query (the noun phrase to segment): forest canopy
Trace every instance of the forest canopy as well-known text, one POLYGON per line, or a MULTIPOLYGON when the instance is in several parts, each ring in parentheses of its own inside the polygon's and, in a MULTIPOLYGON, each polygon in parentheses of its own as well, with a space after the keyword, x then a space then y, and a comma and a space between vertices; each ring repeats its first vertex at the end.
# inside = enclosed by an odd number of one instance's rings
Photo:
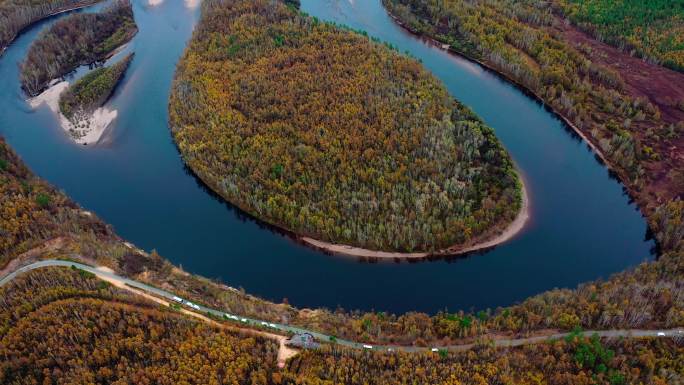
POLYGON ((64 11, 89 5, 96 3, 101 0, 0 0, 0 53, 7 47, 18 34, 23 29, 35 22, 44 18, 64 11))
POLYGON ((634 51, 641 56, 679 71, 684 71, 684 0, 675 0, 556 0, 555 2, 570 19, 598 38, 629 51, 634 51))
POLYGON ((93 63, 107 58, 119 47, 132 39, 137 32, 137 27, 134 20, 132 7, 129 0, 118 0, 100 13, 89 13, 75 14, 59 20, 33 42, 25 60, 20 66, 20 74, 22 87, 30 96, 35 96, 45 89, 52 80, 61 77, 74 70, 79 66, 93 63))
POLYGON ((241 336, 182 315, 169 308, 162 308, 139 297, 130 295, 85 272, 71 269, 53 268, 22 275, 0 290, 0 384, 52 384, 75 383, 122 384, 178 384, 265 383, 275 369, 278 346, 271 341, 258 337, 241 336))
POLYGON ((177 70, 170 102, 170 119, 175 141, 189 167, 215 191, 250 214, 303 236, 377 250, 428 251, 469 243, 511 222, 521 207, 521 189, 511 160, 489 127, 451 97, 439 81, 414 60, 401 55, 367 36, 310 18, 283 3, 263 0, 234 2, 211 0, 203 2, 202 16, 177 70))
POLYGON ((96 109, 101 106, 107 101, 125 72, 133 57, 133 54, 129 54, 118 62, 110 66, 97 68, 80 79, 67 89, 60 97, 59 106, 63 115, 73 122, 78 120, 79 116, 91 114, 96 109))
POLYGON ((430 36, 458 52, 484 64, 529 90, 566 119, 592 143, 625 185, 646 215, 652 214, 658 206, 681 195, 684 178, 681 148, 684 123, 684 88, 684 75, 635 58, 609 45, 597 41, 564 21, 551 8, 551 3, 538 0, 499 0, 485 1, 445 0, 439 4, 425 0, 383 0, 383 4, 404 25, 415 32, 430 36))

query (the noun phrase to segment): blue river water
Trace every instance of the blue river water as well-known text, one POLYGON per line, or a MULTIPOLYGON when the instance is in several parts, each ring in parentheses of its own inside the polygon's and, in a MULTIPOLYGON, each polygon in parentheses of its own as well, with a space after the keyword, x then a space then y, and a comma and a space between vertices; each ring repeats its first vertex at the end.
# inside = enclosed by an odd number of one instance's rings
POLYGON ((476 65, 441 50, 402 30, 391 20, 378 0, 302 0, 302 9, 311 15, 367 31, 417 58, 445 84, 453 96, 469 106, 493 128, 523 172, 531 200, 532 220, 520 235, 490 251, 465 257, 420 261, 367 261, 324 254, 299 244, 249 218, 208 192, 185 168, 172 141, 167 124, 167 102, 174 69, 198 19, 200 7, 191 7, 192 1, 167 0, 153 7, 142 0, 134 0, 134 12, 140 30, 128 49, 137 53, 127 74, 107 107, 118 110, 118 116, 101 142, 90 146, 75 145, 66 135, 47 106, 32 110, 19 89, 18 66, 37 34, 60 16, 35 25, 23 33, 0 58, 0 133, 35 172, 69 194, 75 201, 113 225, 118 234, 145 250, 153 250, 190 272, 214 278, 258 296, 277 301, 284 299, 299 307, 324 307, 397 312, 482 309, 512 304, 536 293, 557 287, 573 287, 584 281, 600 278, 653 258, 654 242, 646 238, 647 224, 621 187, 581 141, 572 135, 555 116, 514 87, 476 65))

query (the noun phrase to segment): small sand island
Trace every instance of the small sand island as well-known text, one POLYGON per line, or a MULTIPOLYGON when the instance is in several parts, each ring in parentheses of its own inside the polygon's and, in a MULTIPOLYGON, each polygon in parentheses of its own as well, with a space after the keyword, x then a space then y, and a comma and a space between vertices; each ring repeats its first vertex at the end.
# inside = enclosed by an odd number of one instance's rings
POLYGON ((38 96, 28 100, 29 105, 33 108, 37 108, 43 104, 45 104, 59 117, 60 125, 70 136, 76 143, 85 144, 97 143, 106 129, 117 116, 117 111, 108 109, 104 107, 96 109, 87 119, 87 124, 82 122, 79 129, 60 112, 59 104, 60 96, 69 86, 69 82, 63 81, 54 85, 38 96))
POLYGON ((118 62, 108 67, 100 67, 90 72, 70 86, 68 82, 62 81, 54 85, 38 96, 29 100, 29 104, 35 109, 44 103, 48 105, 51 110, 58 115, 62 127, 76 143, 85 145, 98 142, 107 128, 117 116, 117 111, 109 109, 104 106, 123 76, 134 55, 130 54, 118 62))
POLYGON ((417 61, 400 54, 391 46, 344 27, 323 23, 299 13, 296 2, 283 3, 265 0, 229 2, 206 0, 202 8, 202 16, 187 50, 178 65, 169 108, 173 136, 187 165, 213 190, 249 214, 292 233, 309 244, 338 253, 373 256, 414 257, 491 246, 509 238, 523 227, 527 216, 527 199, 512 161, 492 131, 474 113, 451 97, 443 85, 417 61))
POLYGON ((137 33, 137 27, 134 21, 132 6, 129 0, 118 0, 99 13, 74 14, 60 20, 41 34, 31 46, 25 60, 20 64, 22 89, 30 96, 29 104, 35 108, 45 103, 59 116, 61 126, 77 143, 84 144, 96 143, 117 115, 116 111, 108 109, 104 105, 123 76, 132 58, 132 53, 110 67, 97 67, 70 86, 63 78, 80 66, 101 63, 115 54, 137 33))

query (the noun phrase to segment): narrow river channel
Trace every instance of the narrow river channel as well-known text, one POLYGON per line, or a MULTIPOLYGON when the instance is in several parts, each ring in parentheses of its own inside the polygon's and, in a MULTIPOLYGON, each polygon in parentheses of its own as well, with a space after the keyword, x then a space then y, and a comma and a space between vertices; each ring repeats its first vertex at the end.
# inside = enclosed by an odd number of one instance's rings
POLYGON ((199 10, 194 1, 167 0, 153 7, 143 0, 134 0, 135 15, 140 31, 128 48, 137 53, 124 81, 109 106, 119 113, 103 141, 95 146, 79 146, 70 141, 47 106, 32 111, 19 87, 17 66, 40 31, 56 19, 37 24, 21 35, 0 58, 0 132, 34 171, 69 194, 75 201, 113 225, 120 235, 147 251, 153 249, 190 272, 218 279, 253 294, 277 301, 287 298, 290 303, 302 307, 325 307, 397 312, 481 309, 512 304, 530 295, 557 287, 573 287, 581 282, 603 277, 652 258, 653 242, 646 239, 647 225, 620 185, 596 159, 586 146, 570 133, 556 117, 520 91, 476 65, 449 54, 403 31, 389 17, 378 0, 302 0, 302 9, 313 16, 367 31, 416 57, 446 84, 452 94, 471 108, 492 126, 523 172, 531 199, 532 219, 524 231, 513 240, 487 252, 467 257, 416 262, 396 261, 372 262, 326 255, 296 243, 250 219, 209 193, 186 171, 171 138, 167 124, 167 98, 176 63, 198 19, 199 10))

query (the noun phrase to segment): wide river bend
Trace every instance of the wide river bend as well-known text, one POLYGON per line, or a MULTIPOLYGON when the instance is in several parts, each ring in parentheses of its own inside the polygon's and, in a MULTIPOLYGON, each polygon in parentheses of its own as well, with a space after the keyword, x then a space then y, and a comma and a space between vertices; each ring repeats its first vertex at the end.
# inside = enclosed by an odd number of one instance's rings
POLYGON ((0 132, 33 170, 112 225, 120 235, 143 249, 154 250, 192 273, 219 279, 253 294, 278 301, 284 298, 298 307, 325 307, 397 312, 481 309, 512 304, 536 293, 556 287, 575 287, 578 283, 609 275, 652 258, 653 241, 646 239, 646 222, 614 179, 587 148, 555 116, 514 87, 479 66, 445 52, 405 32, 390 19, 378 0, 302 0, 302 9, 312 15, 363 30, 413 55, 445 83, 452 94, 471 108, 492 126, 523 172, 530 196, 532 220, 518 237, 490 251, 466 257, 428 261, 367 261, 326 255, 296 243, 254 221, 209 193, 187 172, 172 141, 167 124, 167 101, 174 68, 198 18, 199 8, 194 0, 166 0, 152 7, 146 0, 134 0, 134 12, 140 31, 128 48, 137 54, 109 107, 118 110, 118 116, 102 141, 94 146, 75 145, 65 134, 47 106, 32 111, 19 88, 17 66, 40 31, 57 18, 36 24, 20 36, 0 58, 0 132))

